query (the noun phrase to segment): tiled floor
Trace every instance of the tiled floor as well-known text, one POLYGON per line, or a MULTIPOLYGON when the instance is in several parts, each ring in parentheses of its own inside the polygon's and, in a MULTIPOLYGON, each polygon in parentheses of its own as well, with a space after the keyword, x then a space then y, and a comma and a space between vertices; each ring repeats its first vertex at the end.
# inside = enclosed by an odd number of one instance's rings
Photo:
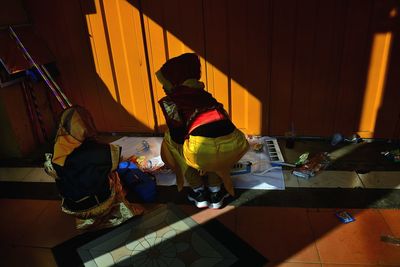
MULTIPOLYGON (((371 188, 400 189, 400 172, 372 172, 364 174, 357 174, 356 172, 346 171, 324 171, 308 180, 293 176, 290 172, 285 170, 284 173, 286 187, 290 187, 329 188, 371 188)), ((29 182, 54 182, 54 180, 44 172, 42 168, 0 168, 0 181, 29 182)))
MULTIPOLYGON (((265 266, 296 267, 307 266, 341 267, 382 266, 400 266, 400 247, 384 243, 380 239, 382 235, 400 236, 400 209, 345 209, 355 216, 356 221, 348 224, 342 224, 335 216, 336 209, 286 208, 256 206, 228 206, 220 210, 200 210, 188 205, 178 205, 182 210, 200 224, 215 218, 271 261, 265 266)), ((53 200, 42 200, 0 199, 0 214, 2 214, 0 222, 0 266, 56 266, 52 253, 51 248, 79 234, 75 227, 74 219, 60 211, 60 202, 53 200)), ((400 188, 400 172, 374 172, 363 174, 351 172, 326 171, 309 180, 304 180, 293 176, 288 172, 284 172, 286 187, 302 188, 306 187, 347 188, 400 188)), ((54 182, 39 168, 0 168, 0 181, 41 182, 54 182)), ((147 210, 155 209, 155 205, 146 205, 147 210)))
POLYGON ((47 175, 43 169, 44 168, 29 168, 25 167, 23 168, 0 168, 0 181, 5 181, 26 182, 54 182, 54 179, 47 175))
MULTIPOLYGON (((223 243, 224 239, 219 239, 215 238, 202 228, 198 227, 197 223, 183 212, 176 206, 171 204, 165 205, 142 216, 139 220, 132 220, 108 233, 89 242, 78 248, 79 257, 89 265, 106 266, 115 265, 132 266, 212 266, 217 263, 220 266, 230 266, 244 255, 244 250, 238 251, 243 254, 237 255, 237 251, 233 252, 226 247, 229 244, 223 243), (197 264, 192 265, 193 261, 197 264)), ((223 237, 227 237, 228 233, 223 237)))
POLYGON ((369 173, 363 174, 359 174, 360 177, 363 184, 366 188, 391 188, 400 189, 400 172, 371 172, 369 173))
MULTIPOLYGON (((262 254, 270 261, 266 266, 321 266, 330 267, 351 266, 355 267, 368 266, 400 266, 400 247, 384 243, 380 239, 381 235, 398 235, 400 231, 400 214, 398 210, 376 210, 372 209, 354 210, 349 210, 357 221, 347 224, 341 224, 334 215, 335 209, 280 208, 262 207, 238 207, 228 206, 220 210, 199 210, 189 205, 179 205, 180 209, 199 223, 204 223, 211 219, 216 218, 262 254)), ((0 249, 1 266, 57 266, 50 250, 56 245, 65 241, 78 234, 74 227, 74 219, 60 212, 59 201, 20 200, 0 199, 0 211, 3 216, 0 225, 1 234, 0 249)), ((154 206, 148 206, 147 210, 151 210, 154 206)))

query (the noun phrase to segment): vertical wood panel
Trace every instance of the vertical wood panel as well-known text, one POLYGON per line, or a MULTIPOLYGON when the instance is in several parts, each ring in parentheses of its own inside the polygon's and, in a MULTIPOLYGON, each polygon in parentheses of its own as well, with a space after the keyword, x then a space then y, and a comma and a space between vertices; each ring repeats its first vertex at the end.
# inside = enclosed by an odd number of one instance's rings
POLYGON ((270 105, 270 113, 269 117, 270 121, 269 130, 269 134, 274 135, 281 135, 290 129, 292 121, 290 111, 293 82, 293 59, 295 55, 295 24, 297 1, 291 0, 286 0, 282 1, 273 1, 273 23, 272 38, 271 81, 271 94, 269 103, 270 105))
POLYGON ((268 121, 266 112, 268 105, 263 99, 268 99, 270 62, 270 47, 268 40, 270 27, 269 23, 270 19, 269 14, 269 1, 257 1, 249 3, 241 1, 229 1, 228 9, 229 33, 229 66, 231 97, 231 102, 232 119, 236 126, 245 132, 251 134, 260 134, 263 130, 267 128, 268 121))
POLYGON ((370 50, 371 42, 368 38, 370 23, 372 5, 372 1, 350 1, 347 12, 345 33, 344 40, 344 47, 341 65, 340 79, 338 101, 336 106, 335 123, 335 131, 341 132, 347 135, 358 131, 358 126, 361 113, 361 103, 363 98, 365 87, 365 79, 369 62, 368 58, 370 50))
MULTIPOLYGON (((146 35, 147 47, 149 55, 149 65, 151 76, 152 89, 154 94, 154 102, 156 103, 161 97, 165 95, 163 91, 162 86, 158 81, 154 73, 164 64, 168 57, 168 44, 165 26, 163 1, 153 0, 148 1, 143 1, 142 6, 144 21, 144 27, 146 35)), ((158 104, 156 104, 156 113, 159 130, 163 131, 166 129, 165 120, 158 104)))
POLYGON ((246 38, 247 44, 247 61, 246 70, 248 94, 247 103, 247 114, 245 114, 246 122, 246 129, 249 134, 268 134, 269 116, 268 112, 271 100, 270 95, 271 52, 271 41, 272 19, 271 1, 261 0, 251 2, 247 7, 247 34, 246 38))
POLYGON ((42 1, 38 3, 28 0, 29 11, 37 28, 55 55, 61 72, 61 84, 73 101, 86 106, 91 110, 100 129, 107 131, 154 131, 154 112, 159 126, 165 123, 159 108, 154 111, 153 105, 165 94, 154 74, 168 58, 187 52, 195 52, 201 57, 203 77, 208 89, 227 109, 236 125, 248 133, 255 134, 282 135, 291 128, 292 122, 298 135, 328 136, 337 131, 347 135, 359 131, 378 131, 380 136, 394 136, 400 111, 398 107, 398 71, 400 63, 395 57, 398 52, 398 16, 389 20, 384 13, 400 5, 397 1, 358 0, 305 0, 234 1, 190 0, 145 0, 96 0, 87 2, 69 1, 42 1), (384 54, 391 52, 387 68, 387 80, 382 86, 384 91, 379 102, 376 86, 382 80, 377 71, 385 65, 384 54), (372 46, 375 34, 393 32, 393 39, 388 48, 382 39, 377 47, 372 46), (377 125, 371 124, 377 111, 377 125), (367 109, 371 104, 375 111, 367 109), (385 11, 378 11, 383 6, 385 11))
POLYGON ((385 35, 391 34, 390 48, 388 46, 389 54, 387 61, 386 77, 383 77, 383 95, 381 96, 381 100, 378 106, 377 121, 374 130, 374 136, 380 138, 389 138, 400 139, 400 72, 400 2, 393 0, 387 1, 375 1, 375 5, 374 9, 376 13, 376 19, 373 24, 374 32, 385 35))
POLYGON ((113 1, 104 1, 105 19, 109 37, 109 44, 113 62, 113 66, 115 70, 116 87, 116 101, 120 107, 119 117, 113 118, 119 122, 119 128, 125 131, 147 131, 154 128, 153 112, 148 84, 148 80, 146 66, 140 22, 140 16, 137 7, 124 0, 117 0, 113 1))
POLYGON ((61 87, 72 103, 84 106, 90 110, 95 120, 96 126, 101 130, 105 130, 105 123, 102 112, 102 107, 97 97, 94 68, 91 59, 91 55, 86 38, 88 38, 82 18, 81 9, 77 1, 43 1, 39 2, 35 1, 26 1, 29 12, 31 18, 35 29, 44 40, 55 57, 57 66, 61 74, 57 79, 61 87), (51 10, 54 12, 47 12, 51 10))
POLYGON ((0 26, 6 26, 16 24, 23 24, 28 23, 28 19, 22 0, 0 0, 0 26))
MULTIPOLYGON (((85 106, 92 114, 95 120, 98 130, 103 131, 112 130, 109 128, 110 119, 106 119, 104 115, 105 111, 101 100, 99 96, 101 91, 107 89, 98 86, 97 80, 98 76, 95 71, 89 40, 87 28, 84 22, 84 16, 81 12, 81 7, 78 1, 63 1, 59 0, 59 7, 63 12, 58 19, 61 20, 62 26, 60 33, 56 28, 56 33, 58 36, 59 48, 62 50, 65 44, 68 48, 68 52, 65 56, 66 63, 71 66, 72 77, 67 74, 62 73, 63 81, 71 82, 70 94, 75 104, 79 104, 85 106)), ((59 65, 63 65, 61 61, 59 65)))
POLYGON ((208 90, 218 101, 222 103, 227 111, 231 114, 231 102, 229 76, 230 78, 229 63, 229 54, 228 29, 228 1, 224 0, 222 1, 204 0, 205 43, 206 57, 207 86, 208 90))
POLYGON ((341 1, 328 1, 312 0, 310 1, 302 1, 298 6, 296 21, 296 31, 295 50, 293 74, 293 89, 291 111, 294 129, 298 135, 315 136, 328 136, 332 134, 336 103, 338 73, 340 69, 340 57, 343 47, 343 14, 345 7, 341 1))
MULTIPOLYGON (((307 128, 303 134, 308 135, 330 136, 333 132, 333 128, 335 104, 334 100, 336 95, 337 90, 335 82, 336 74, 339 68, 339 63, 336 59, 335 52, 342 47, 340 43, 336 42, 336 38, 340 38, 340 34, 335 37, 335 31, 343 32, 343 27, 339 24, 340 13, 336 12, 338 7, 338 1, 318 1, 316 17, 315 18, 315 34, 312 59, 313 64, 311 82, 309 92, 307 96, 308 99, 306 117, 308 121, 307 128), (335 47, 340 44, 340 47, 335 47)), ((292 108, 296 108, 293 104, 292 108)))
MULTIPOLYGON (((3 138, 1 148, 0 157, 5 158, 24 156, 31 152, 36 147, 38 140, 35 140, 31 123, 30 124, 29 116, 27 112, 22 89, 18 84, 17 84, 4 88, 0 88, 0 117, 2 120, 2 127, 0 135, 3 138)), ((41 100, 40 107, 43 108, 41 100)), ((37 97, 39 92, 36 92, 37 97)), ((38 99, 42 99, 40 96, 38 99)))
MULTIPOLYGON (((227 9, 228 23, 229 62, 229 74, 231 105, 230 107, 232 120, 238 128, 246 132, 247 132, 247 119, 246 121, 248 106, 248 96, 251 92, 248 92, 247 75, 247 51, 248 53, 247 38, 248 27, 247 23, 248 19, 248 14, 247 10, 248 4, 238 0, 230 1, 229 0, 227 9)), ((220 88, 215 88, 216 90, 220 90, 220 88)))
POLYGON ((113 72, 113 68, 110 55, 108 42, 109 42, 108 34, 106 34, 106 26, 104 22, 104 16, 101 4, 99 0, 95 0, 92 6, 87 6, 82 2, 82 10, 86 23, 88 31, 88 36, 90 43, 91 50, 90 55, 92 57, 95 68, 96 78, 95 87, 97 90, 97 95, 100 103, 99 108, 104 121, 101 130, 106 131, 116 131, 118 128, 115 122, 112 118, 118 115, 117 109, 115 108, 116 90, 116 84, 113 72), (105 108, 108 112, 103 112, 105 108))
POLYGON ((315 46, 317 41, 316 30, 317 25, 316 20, 317 20, 318 2, 317 0, 313 0, 309 1, 302 1, 302 4, 298 6, 298 13, 296 21, 297 28, 295 39, 296 52, 294 58, 293 88, 292 105, 290 106, 294 129, 298 135, 305 135, 307 132, 311 124, 308 117, 309 113, 313 111, 310 106, 311 104, 313 76, 313 70, 315 64, 313 60, 315 51, 315 46))
MULTIPOLYGON (((190 1, 178 0, 166 1, 143 1, 144 25, 146 33, 147 47, 149 54, 150 73, 151 77, 155 103, 165 95, 161 85, 155 76, 155 72, 160 69, 167 59, 177 56, 184 53, 195 53, 199 55, 202 67, 202 79, 206 84, 206 66, 204 57, 205 53, 204 44, 204 37, 202 4, 201 0, 190 1)), ((165 131, 165 120, 158 105, 157 104, 156 111, 158 124, 161 131, 165 131)))
POLYGON ((90 110, 100 131, 146 132, 154 129, 153 113, 147 75, 139 13, 136 7, 125 1, 104 1, 98 0, 93 2, 93 6, 77 1, 62 1, 28 2, 34 25, 39 31, 57 58, 57 65, 60 69, 62 87, 74 104, 82 105, 90 110))

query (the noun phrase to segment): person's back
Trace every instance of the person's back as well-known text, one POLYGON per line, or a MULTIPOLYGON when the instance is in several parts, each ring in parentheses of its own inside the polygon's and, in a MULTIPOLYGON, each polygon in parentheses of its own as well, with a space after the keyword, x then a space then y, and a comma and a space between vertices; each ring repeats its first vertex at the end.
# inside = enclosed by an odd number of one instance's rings
POLYGON ((97 229, 116 225, 141 212, 126 201, 119 178, 115 171, 118 165, 120 157, 120 147, 110 144, 99 143, 96 139, 96 130, 91 116, 87 110, 78 106, 74 106, 64 111, 61 117, 60 123, 55 142, 53 155, 48 154, 47 160, 45 164, 45 171, 54 178, 59 192, 62 199, 62 211, 66 213, 74 216, 78 219, 77 224, 77 229, 84 229, 96 227, 97 229), (114 219, 108 221, 107 216, 114 219), (119 217, 116 221, 115 217, 119 217))
POLYGON ((213 98, 211 94, 204 90, 204 85, 200 80, 200 62, 196 54, 184 54, 178 57, 168 60, 157 73, 157 77, 162 84, 166 95, 159 102, 167 123, 169 130, 165 135, 161 153, 164 161, 174 169, 177 175, 178 190, 182 188, 184 177, 188 182, 193 190, 187 197, 199 207, 206 207, 219 208, 227 195, 221 186, 222 180, 228 192, 233 196, 234 192, 229 173, 231 168, 247 150, 248 144, 243 134, 236 129, 222 105, 213 98), (207 184, 210 194, 204 189, 203 176, 208 176, 207 184))

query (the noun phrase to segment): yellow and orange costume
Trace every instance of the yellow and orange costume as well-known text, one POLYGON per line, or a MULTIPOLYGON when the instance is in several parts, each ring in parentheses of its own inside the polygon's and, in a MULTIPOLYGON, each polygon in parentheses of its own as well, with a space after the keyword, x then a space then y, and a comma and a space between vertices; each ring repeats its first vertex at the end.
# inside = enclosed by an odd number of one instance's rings
POLYGON ((96 139, 96 130, 91 116, 87 110, 77 105, 63 111, 61 118, 55 142, 53 155, 46 155, 45 169, 48 174, 54 178, 62 200, 61 207, 62 211, 77 218, 77 228, 94 230, 118 225, 130 218, 143 212, 142 207, 131 204, 127 200, 116 170, 120 157, 120 149, 117 145, 99 143, 96 139))
POLYGON ((221 104, 214 99, 204 88, 204 84, 200 81, 200 62, 197 55, 188 53, 168 60, 156 74, 159 81, 163 84, 163 88, 166 94, 159 102, 167 123, 168 131, 165 133, 161 149, 161 156, 166 165, 173 169, 176 174, 178 190, 182 189, 185 178, 190 185, 194 189, 204 185, 204 178, 207 177, 206 186, 211 187, 220 186, 222 182, 229 195, 235 195, 230 175, 231 168, 246 152, 249 146, 244 134, 235 127, 221 104))

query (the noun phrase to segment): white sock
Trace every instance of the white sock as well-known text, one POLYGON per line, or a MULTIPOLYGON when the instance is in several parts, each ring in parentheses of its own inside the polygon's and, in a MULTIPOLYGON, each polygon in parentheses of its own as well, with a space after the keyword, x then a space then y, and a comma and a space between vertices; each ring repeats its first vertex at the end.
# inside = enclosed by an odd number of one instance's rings
POLYGON ((220 191, 221 187, 219 186, 210 186, 212 187, 208 187, 209 191, 213 193, 215 193, 219 191, 220 191))
POLYGON ((201 186, 196 188, 192 188, 193 191, 196 192, 203 190, 204 190, 204 186, 203 185, 201 186))

